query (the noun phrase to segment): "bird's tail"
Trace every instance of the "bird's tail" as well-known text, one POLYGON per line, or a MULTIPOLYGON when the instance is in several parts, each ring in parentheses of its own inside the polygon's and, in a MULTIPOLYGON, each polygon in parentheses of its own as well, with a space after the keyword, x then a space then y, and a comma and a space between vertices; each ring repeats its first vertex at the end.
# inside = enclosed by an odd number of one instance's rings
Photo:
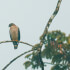
POLYGON ((14 48, 15 49, 19 48, 18 47, 18 43, 17 42, 13 42, 14 48))
POLYGON ((17 49, 18 47, 18 45, 14 45, 14 49, 17 49))

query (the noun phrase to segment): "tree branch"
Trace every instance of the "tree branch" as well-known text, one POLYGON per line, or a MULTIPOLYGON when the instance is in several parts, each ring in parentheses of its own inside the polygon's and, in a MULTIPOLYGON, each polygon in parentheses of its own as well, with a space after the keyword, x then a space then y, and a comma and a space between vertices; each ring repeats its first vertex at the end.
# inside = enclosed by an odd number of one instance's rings
POLYGON ((50 18, 46 25, 46 26, 42 35, 40 38, 41 39, 42 38, 43 40, 48 33, 48 31, 49 27, 52 22, 52 21, 57 14, 59 10, 62 0, 58 0, 56 8, 50 18))
POLYGON ((17 59, 26 54, 27 53, 31 52, 32 51, 37 49, 33 49, 31 50, 30 50, 21 54, 10 61, 2 70, 8 69, 6 68, 17 59))
POLYGON ((44 65, 41 55, 41 49, 43 45, 43 41, 45 38, 45 37, 48 33, 48 29, 50 25, 52 22, 52 21, 57 14, 59 10, 61 3, 62 0, 58 0, 57 5, 55 10, 51 16, 48 22, 42 35, 40 38, 41 39, 40 44, 40 53, 39 54, 41 58, 40 62, 41 60, 42 70, 44 70, 44 65))
MULTIPOLYGON (((17 41, 17 42, 28 45, 29 46, 33 47, 34 46, 30 44, 22 41, 17 41)), ((0 44, 5 43, 12 42, 14 41, 1 41, 0 44)))
POLYGON ((43 62, 46 64, 57 65, 62 65, 66 66, 66 64, 55 64, 47 62, 43 62))

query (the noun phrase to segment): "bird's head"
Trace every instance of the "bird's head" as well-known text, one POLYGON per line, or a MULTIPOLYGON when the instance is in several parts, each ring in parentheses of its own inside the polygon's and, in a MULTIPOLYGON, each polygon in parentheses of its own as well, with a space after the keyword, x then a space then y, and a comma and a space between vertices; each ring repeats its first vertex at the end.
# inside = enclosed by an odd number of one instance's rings
POLYGON ((10 27, 16 24, 13 23, 10 23, 9 26, 10 27))

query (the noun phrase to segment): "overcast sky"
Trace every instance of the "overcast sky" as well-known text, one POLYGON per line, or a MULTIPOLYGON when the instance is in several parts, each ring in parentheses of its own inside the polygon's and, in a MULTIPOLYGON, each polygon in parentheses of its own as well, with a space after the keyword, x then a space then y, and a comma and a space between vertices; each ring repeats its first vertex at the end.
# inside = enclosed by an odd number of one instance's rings
MULTIPOLYGON (((8 28, 9 23, 14 23, 20 28, 21 36, 21 41, 26 42, 27 42, 33 45, 39 42, 39 38, 43 32, 46 24, 48 20, 53 12, 56 6, 58 0, 0 0, 0 41, 10 40, 9 31, 9 26, 8 28)), ((61 30, 61 31, 66 33, 68 35, 70 33, 69 29, 70 31, 70 7, 69 9, 70 5, 70 0, 63 0, 61 4, 60 10, 59 10, 58 14, 53 21, 49 29, 49 31, 56 30, 61 30)), ((26 51, 31 49, 31 47, 23 44, 19 44, 17 51, 16 49, 15 51, 12 43, 2 43, 4 44, 0 44, 0 70, 11 60, 18 55, 26 51)), ((25 70, 25 66, 24 68, 23 64, 26 60, 23 55, 22 57, 18 59, 9 66, 6 70, 25 70)), ((45 70, 48 69, 46 70, 50 70, 50 66, 49 64, 46 68, 45 66, 45 70)), ((32 70, 31 66, 29 69, 30 70, 32 70)), ((40 68, 39 70, 41 70, 40 68)))

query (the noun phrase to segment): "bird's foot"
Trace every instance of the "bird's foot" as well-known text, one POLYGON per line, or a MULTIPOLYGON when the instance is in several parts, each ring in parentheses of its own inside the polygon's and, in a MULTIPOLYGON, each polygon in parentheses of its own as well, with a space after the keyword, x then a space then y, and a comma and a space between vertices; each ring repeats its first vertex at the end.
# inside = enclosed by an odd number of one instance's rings
POLYGON ((17 40, 11 40, 14 41, 19 41, 17 40))
POLYGON ((19 41, 17 40, 16 40, 14 41, 19 41))

